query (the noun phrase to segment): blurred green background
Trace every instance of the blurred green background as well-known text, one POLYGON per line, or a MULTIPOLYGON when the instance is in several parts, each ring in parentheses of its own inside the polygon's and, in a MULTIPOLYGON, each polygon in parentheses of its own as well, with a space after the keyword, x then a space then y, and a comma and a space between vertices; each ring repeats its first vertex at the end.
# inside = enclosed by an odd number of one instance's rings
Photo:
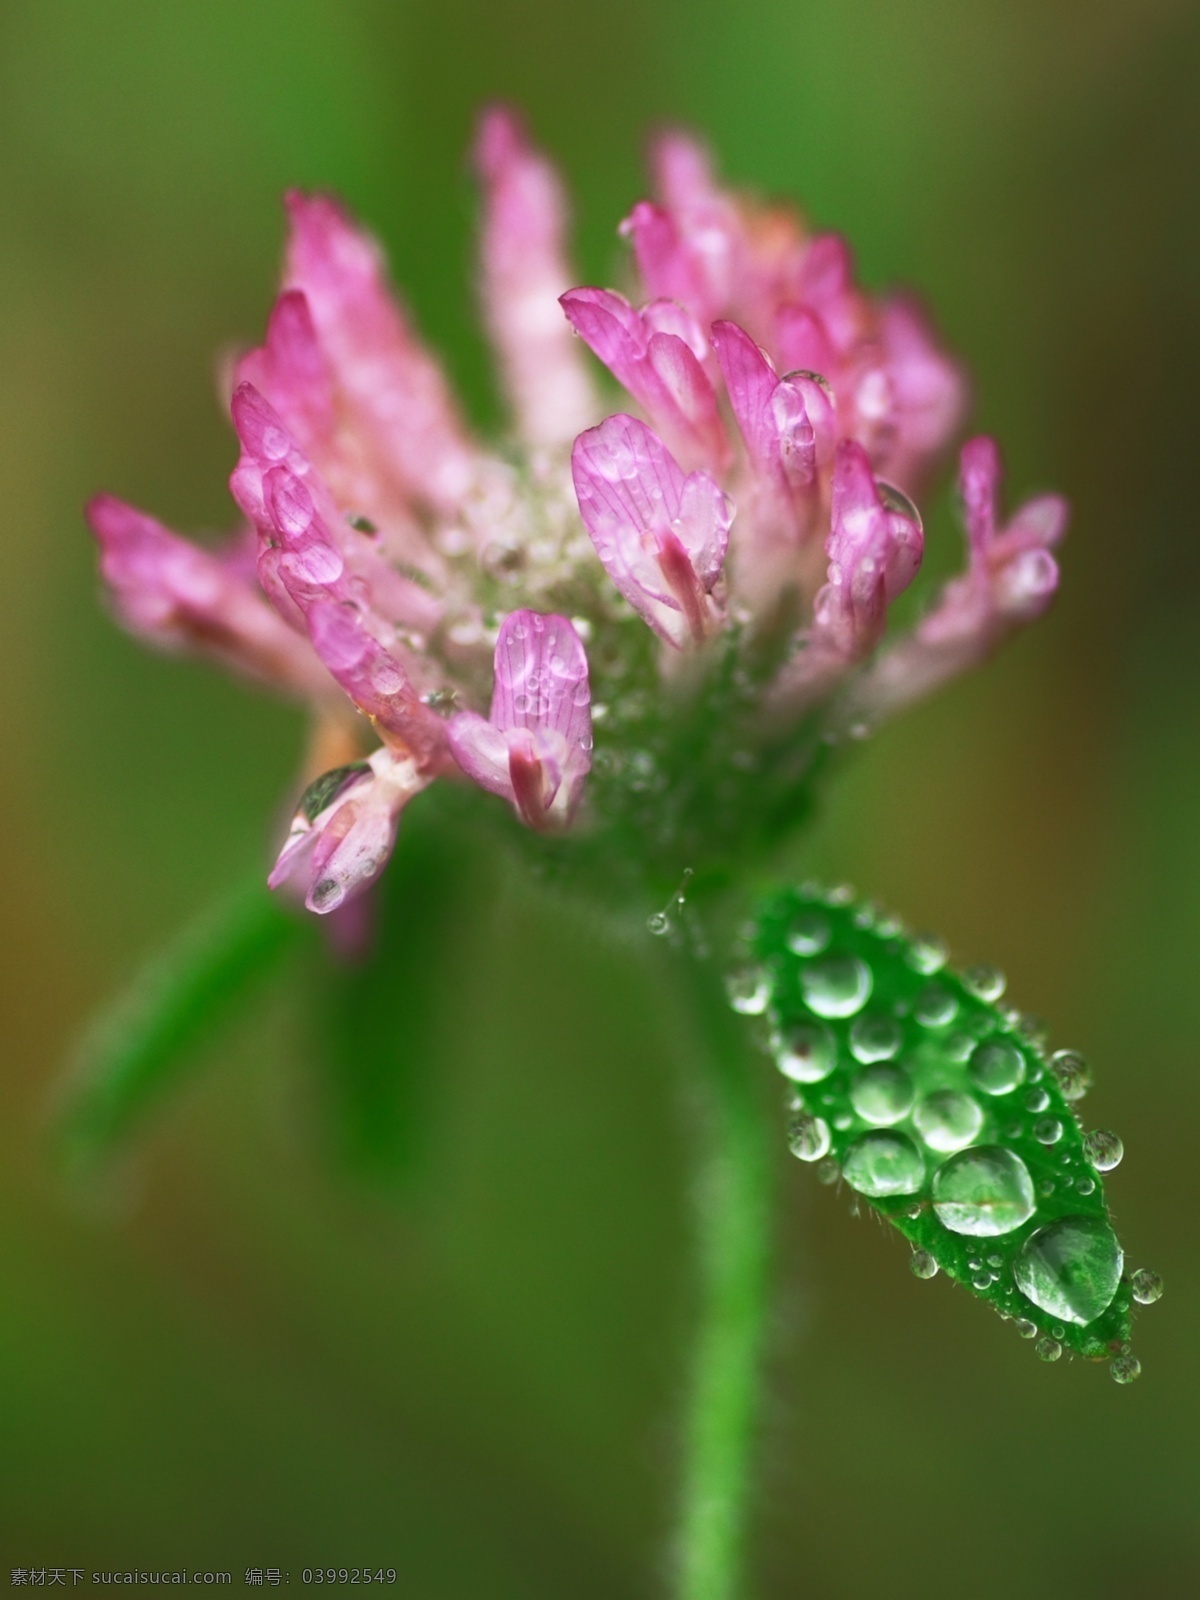
MULTIPOLYGON (((517 100, 567 172, 576 199, 581 277, 612 278, 615 224, 643 189, 639 150, 650 123, 681 118, 709 136, 730 179, 802 197, 815 221, 850 234, 868 282, 916 284, 976 376, 976 422, 1003 439, 1014 493, 1060 486, 1076 506, 1060 606, 991 669, 881 734, 830 787, 804 866, 855 883, 1009 974, 1011 995, 1097 1064, 1089 1117, 1122 1133, 1129 1155, 1109 1186, 1131 1261, 1163 1272, 1168 1295, 1138 1323, 1143 1380, 1129 1391, 1083 1365, 1050 1367, 968 1296, 910 1278, 902 1246, 792 1164, 781 1170, 780 1266, 755 1563, 764 1596, 1192 1596, 1200 1590, 1196 1137, 1200 1122, 1200 567, 1195 460, 1200 353, 1200 10, 1178 0, 612 0, 602 8, 473 0, 10 0, 0 14, 0 463, 5 513, 2 745, 8 768, 0 1129, 0 1561, 7 1566, 231 1566, 389 1565, 418 1600, 614 1600, 662 1592, 689 1298, 687 1061, 640 962, 468 861, 466 884, 428 957, 432 1134, 420 1187, 406 1199, 347 1179, 331 1151, 296 983, 281 982, 161 1116, 109 1194, 73 1199, 50 1167, 45 1129, 62 1060, 85 1017, 183 920, 264 858, 303 738, 298 716, 190 664, 149 658, 102 616, 80 503, 104 486, 191 530, 227 526, 232 437, 213 400, 213 352, 262 328, 277 268, 285 185, 334 185, 388 242, 396 276, 484 422, 496 413, 471 297, 473 203, 463 161, 474 110, 488 96, 517 100)), ((930 514, 932 564, 949 567, 955 539, 943 489, 930 514)))

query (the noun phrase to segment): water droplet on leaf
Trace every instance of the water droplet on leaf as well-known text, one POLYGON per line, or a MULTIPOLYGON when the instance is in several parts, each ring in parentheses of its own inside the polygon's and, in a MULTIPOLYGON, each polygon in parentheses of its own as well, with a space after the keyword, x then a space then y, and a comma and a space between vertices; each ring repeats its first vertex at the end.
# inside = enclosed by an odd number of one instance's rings
POLYGON ((970 1058, 968 1070, 973 1082, 987 1094, 996 1095, 1008 1093, 1023 1081, 1025 1069, 1024 1058, 1016 1046, 1002 1040, 994 1040, 978 1045, 970 1058))
POLYGON ((812 1083, 821 1081, 831 1073, 837 1061, 837 1043, 831 1031, 819 1023, 797 1023, 788 1027, 782 1037, 776 1060, 780 1071, 795 1082, 812 1083))
POLYGON ((831 956, 814 963, 801 973, 801 986, 805 1002, 814 1013, 825 1018, 845 1018, 856 1015, 866 1003, 872 988, 872 971, 861 959, 851 956, 831 956))
POLYGON ((1038 1142, 1048 1146, 1056 1143, 1061 1139, 1063 1131, 1062 1123, 1055 1117, 1046 1117, 1038 1120, 1033 1127, 1033 1135, 1038 1142))
POLYGON ((810 957, 818 954, 826 948, 831 938, 831 930, 827 918, 815 911, 801 911, 791 920, 786 937, 787 948, 801 957, 810 957))
POLYGON ((914 1275, 921 1279, 931 1279, 939 1272, 938 1264, 935 1258, 928 1251, 921 1249, 913 1249, 910 1261, 910 1266, 914 1275))
POLYGON ((945 943, 938 937, 931 935, 918 935, 907 948, 906 955, 907 962, 914 970, 923 975, 931 976, 943 968, 948 958, 948 953, 945 943))
POLYGON ((1083 1097, 1091 1085, 1092 1077, 1090 1066, 1078 1052, 1071 1050, 1058 1050, 1051 1058, 1050 1064, 1061 1092, 1067 1101, 1074 1101, 1083 1097))
POLYGON ((1121 1385, 1125 1385, 1135 1381, 1141 1374, 1141 1362, 1135 1357, 1129 1354, 1123 1354, 1112 1359, 1110 1363, 1110 1373, 1114 1381, 1121 1385))
POLYGON ((880 1062, 857 1073, 850 1087, 850 1101, 860 1118, 876 1126, 889 1126, 903 1119, 912 1108, 915 1092, 912 1080, 904 1069, 896 1065, 880 1062))
POLYGON ((999 1146, 986 1145, 959 1151, 940 1166, 933 1178, 933 1207, 941 1222, 954 1233, 972 1236, 997 1236, 1013 1231, 1032 1216, 1036 1206, 1032 1179, 1024 1162, 1015 1154, 999 1146))
POLYGON ((769 987, 764 973, 756 966, 740 969, 729 975, 726 984, 729 1003, 736 1012, 747 1015, 761 1015, 766 1009, 769 996, 769 987))
POLYGON ((1139 1269, 1133 1273, 1130 1281, 1134 1300, 1143 1305, 1153 1304, 1161 1298, 1164 1286, 1161 1276, 1149 1269, 1139 1269))
POLYGON ((1026 1297, 1049 1314, 1082 1326, 1091 1322, 1108 1308, 1117 1290, 1124 1261, 1118 1241, 1106 1221, 1099 1217, 1067 1216, 1036 1231, 1023 1243, 1014 1267, 1017 1284, 1026 1297))
POLYGON ((1097 1171, 1106 1172, 1113 1170, 1120 1164, 1124 1153, 1123 1143, 1117 1135, 1107 1130, 1095 1130, 1085 1134, 1083 1138, 1083 1147, 1088 1160, 1097 1171))
POLYGON ((939 985, 929 985, 918 994, 914 1007, 914 1015, 919 1023, 927 1027, 942 1027, 948 1025, 956 1016, 958 1009, 958 1003, 954 995, 947 989, 939 985))
POLYGON ((866 1064, 890 1059, 898 1053, 902 1042, 902 1031, 898 1022, 894 1018, 876 1013, 859 1016, 852 1025, 849 1039, 851 1052, 859 1062, 866 1064))
POLYGON ((848 1147, 843 1167, 843 1175, 850 1186, 870 1199, 917 1192, 924 1183, 924 1162, 913 1141, 902 1133, 880 1130, 862 1135, 848 1147))
POLYGON ((989 1003, 995 1002, 1003 995, 1006 985, 1005 975, 997 968, 988 964, 977 964, 967 969, 962 975, 964 986, 977 998, 989 1003))
POLYGON ((983 1115, 977 1103, 968 1095, 952 1090, 939 1090, 925 1097, 918 1103, 913 1115, 913 1121, 924 1142, 939 1153, 951 1153, 970 1145, 978 1135, 983 1125, 983 1115))
POLYGON ((1062 1353, 1062 1347, 1054 1338, 1046 1337, 1041 1339, 1035 1347, 1038 1356, 1042 1361, 1053 1362, 1059 1359, 1062 1353))
POLYGON ((805 1162, 821 1161, 828 1153, 831 1146, 831 1131, 824 1119, 805 1114, 793 1118, 788 1130, 788 1145, 793 1155, 805 1162))

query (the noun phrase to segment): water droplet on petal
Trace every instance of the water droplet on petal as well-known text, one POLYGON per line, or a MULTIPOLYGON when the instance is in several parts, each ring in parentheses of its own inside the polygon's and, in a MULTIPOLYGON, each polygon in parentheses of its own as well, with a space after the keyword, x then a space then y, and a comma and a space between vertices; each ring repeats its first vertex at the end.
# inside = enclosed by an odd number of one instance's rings
POLYGON ((881 503, 886 509, 903 517, 915 525, 918 530, 922 530, 923 526, 920 513, 910 497, 895 486, 883 480, 876 480, 876 487, 881 503))
POLYGON ((829 1075, 837 1062, 837 1043, 831 1031, 819 1023, 797 1023, 788 1027, 781 1038, 776 1059, 780 1071, 793 1081, 807 1083, 819 1082, 829 1075))
POLYGON ((1148 1305, 1156 1302, 1161 1298, 1164 1286, 1161 1276, 1149 1269, 1139 1269, 1132 1274, 1130 1281, 1133 1297, 1139 1304, 1148 1305))
POLYGON ((913 1115, 913 1121, 924 1142, 939 1153, 951 1153, 970 1145, 978 1135, 983 1125, 983 1114, 977 1103, 968 1095, 952 1090, 939 1090, 925 1097, 918 1103, 913 1115))
POLYGON ((1115 1133, 1107 1130, 1095 1130, 1084 1134, 1083 1145, 1086 1157, 1097 1171, 1106 1172, 1113 1170, 1120 1164, 1124 1153, 1123 1143, 1115 1133))
POLYGON ((817 955, 826 948, 830 941, 831 931, 828 919, 815 910, 799 911, 791 920, 786 936, 787 947, 795 954, 805 957, 817 955))
POLYGON ((968 968, 962 975, 964 986, 977 998, 989 1003, 997 1000, 1003 995, 1006 985, 1005 976, 999 969, 991 965, 981 963, 968 968))
POLYGON ((789 1149, 799 1159, 806 1162, 820 1161, 828 1154, 831 1147, 831 1130, 823 1118, 803 1114, 793 1119, 789 1127, 787 1136, 789 1149))
POLYGON ((913 1249, 910 1260, 910 1268, 914 1275, 920 1279, 931 1279, 939 1272, 938 1264, 934 1256, 924 1249, 913 1249))
POLYGON ((877 1126, 889 1126, 902 1120, 912 1108, 915 1092, 912 1080, 904 1069, 893 1064, 880 1062, 866 1068, 855 1076, 850 1088, 850 1099, 855 1111, 865 1121, 877 1126))
POLYGON ((1036 1231, 1024 1242, 1013 1267, 1018 1286, 1028 1299, 1052 1316, 1083 1326, 1093 1321, 1109 1307, 1118 1287, 1124 1261, 1118 1241, 1106 1221, 1099 1217, 1067 1216, 1036 1231))
POLYGON ((958 1003, 954 995, 947 989, 941 986, 931 984, 921 991, 916 1000, 914 1007, 914 1015, 919 1023, 927 1027, 940 1027, 948 1025, 956 1016, 958 1009, 958 1003))
POLYGON ((851 956, 831 956, 823 959, 806 968, 801 975, 801 987, 805 1001, 813 1012, 824 1018, 846 1018, 854 1015, 862 1009, 870 995, 873 980, 871 970, 861 959, 851 956))
POLYGON ((1054 1338, 1046 1337, 1041 1339, 1035 1347, 1037 1355, 1041 1360, 1049 1362, 1057 1361, 1062 1353, 1062 1347, 1054 1338))
POLYGON ((1057 1118, 1051 1117, 1040 1118, 1034 1125, 1032 1129, 1034 1137, 1038 1142, 1048 1146, 1056 1143, 1061 1139, 1063 1131, 1063 1125, 1057 1118))
POLYGON ((950 1231, 969 1236, 998 1236, 1012 1231, 1030 1218, 1036 1207, 1033 1183, 1025 1163, 1013 1153, 999 1146, 984 1145, 963 1150, 943 1163, 933 1177, 934 1212, 950 1231))
POLYGON ((759 968, 751 967, 737 970, 729 975, 726 985, 729 1004, 735 1011, 745 1015, 761 1015, 766 1009, 769 996, 769 986, 765 975, 759 968))
POLYGON ((1141 1362, 1135 1357, 1126 1353, 1112 1359, 1109 1370, 1114 1381, 1121 1385, 1125 1385, 1135 1381, 1141 1374, 1141 1362))
POLYGON ((1075 1101, 1083 1097, 1091 1085, 1092 1077, 1090 1066, 1078 1052, 1071 1050, 1059 1050, 1052 1055, 1050 1065, 1063 1096, 1069 1101, 1075 1101))
POLYGON ((863 1134, 848 1147, 843 1167, 843 1175, 851 1187, 870 1198, 916 1193, 924 1183, 924 1162, 914 1142, 902 1133, 881 1130, 863 1134))
POLYGON ((849 1039, 851 1052, 858 1061, 865 1064, 890 1059, 898 1053, 902 1042, 902 1031, 898 1022, 892 1017, 883 1014, 875 1013, 859 1016, 852 1025, 849 1039))
POLYGON ((1023 1081, 1025 1069, 1024 1058, 1016 1046, 1002 1040, 994 1040, 978 1045, 971 1056, 968 1069, 973 1082, 987 1094, 996 1095, 1008 1093, 1023 1081))

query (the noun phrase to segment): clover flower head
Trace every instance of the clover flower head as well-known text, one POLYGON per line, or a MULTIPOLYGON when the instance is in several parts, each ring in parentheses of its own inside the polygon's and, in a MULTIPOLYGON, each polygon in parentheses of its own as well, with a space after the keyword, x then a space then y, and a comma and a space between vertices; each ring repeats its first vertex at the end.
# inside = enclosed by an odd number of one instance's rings
POLYGON ((723 190, 698 143, 672 132, 654 146, 654 198, 638 203, 621 226, 634 268, 622 289, 575 285, 565 249, 566 209, 560 180, 509 110, 484 114, 473 155, 483 194, 479 289, 511 421, 506 439, 481 442, 463 418, 440 367, 389 288, 380 249, 329 196, 290 194, 283 284, 260 345, 237 360, 229 409, 242 451, 230 485, 245 522, 222 551, 195 546, 126 504, 103 495, 88 510, 119 620, 154 645, 203 653, 309 703, 337 766, 312 778, 269 881, 327 913, 369 888, 389 857, 404 805, 436 780, 472 784, 498 798, 549 848, 571 838, 660 875, 780 831, 823 743, 853 722, 871 724, 977 662, 1051 600, 1066 506, 1054 496, 1031 501, 1000 523, 998 454, 990 439, 971 440, 961 458, 969 562, 906 637, 889 639, 889 607, 916 577, 924 548, 918 497, 963 420, 966 385, 913 300, 863 291, 842 238, 811 232, 796 213, 723 190))

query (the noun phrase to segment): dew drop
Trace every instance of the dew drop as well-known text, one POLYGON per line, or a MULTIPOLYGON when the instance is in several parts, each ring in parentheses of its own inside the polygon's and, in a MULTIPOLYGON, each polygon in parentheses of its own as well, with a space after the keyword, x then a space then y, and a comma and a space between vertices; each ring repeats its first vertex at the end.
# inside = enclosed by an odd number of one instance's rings
POLYGON ((978 1088, 991 1095, 1005 1094, 1018 1086, 1024 1079, 1025 1063, 1021 1052, 1013 1045, 1002 1040, 993 1040, 977 1046, 971 1056, 968 1068, 969 1074, 978 1088))
POLYGON ((856 956, 831 956, 823 959, 806 968, 801 975, 801 987, 805 1001, 813 1012, 823 1018, 846 1018, 856 1015, 865 1004, 871 992, 873 979, 870 968, 856 956))
POLYGON ((1038 1181, 1037 1188, 1038 1195, 1042 1198, 1048 1198, 1055 1193, 1056 1186, 1055 1181, 1051 1178, 1044 1178, 1038 1181))
POLYGON ((1130 1281, 1134 1300, 1143 1305, 1153 1304, 1161 1298, 1164 1286, 1161 1276, 1152 1270, 1142 1268, 1133 1273, 1130 1281))
POLYGON ((920 1024, 927 1027, 944 1027, 954 1020, 958 1010, 958 1003, 954 995, 947 989, 939 985, 931 984, 921 991, 916 1000, 914 1008, 914 1015, 920 1024))
POLYGON ((795 1082, 812 1083, 821 1081, 831 1073, 837 1061, 837 1045, 833 1034, 828 1028, 818 1023, 797 1023, 788 1027, 782 1037, 776 1059, 780 1072, 795 1082))
POLYGON ((979 1292, 983 1292, 987 1290, 995 1280, 994 1275, 989 1272, 982 1272, 972 1277, 972 1286, 979 1292))
POLYGON ((911 1078, 902 1067, 881 1062, 866 1068, 855 1076, 850 1088, 850 1099, 855 1111, 865 1121, 876 1126, 889 1126, 902 1120, 912 1108, 915 1094, 911 1078))
POLYGON ((1018 1287, 1036 1306, 1054 1316, 1081 1326, 1092 1322, 1108 1308, 1117 1290, 1124 1262, 1119 1244, 1109 1224, 1099 1217, 1067 1216, 1036 1231, 1024 1243, 1016 1259, 1014 1271, 1018 1287))
POLYGON ((977 998, 986 1002, 995 1002, 1003 995, 1006 985, 1005 976, 999 969, 991 965, 981 963, 968 968, 962 975, 964 986, 977 998))
POLYGON ((829 1152, 832 1140, 829 1125, 823 1118, 802 1114, 793 1119, 789 1126, 787 1136, 790 1152, 803 1162, 814 1162, 822 1160, 829 1152))
POLYGON ((814 911, 801 911, 796 914, 789 924, 786 939, 788 949, 798 956, 809 957, 819 954, 828 946, 831 936, 829 921, 821 913, 814 911))
POLYGON ((858 1061, 865 1064, 890 1059, 898 1053, 902 1042, 902 1031, 898 1022, 891 1016, 875 1013, 859 1016, 852 1025, 849 1038, 851 1052, 858 1061))
POLYGON ((928 1280, 937 1275, 939 1269, 937 1261, 931 1253, 922 1249, 913 1249, 910 1261, 910 1268, 914 1275, 920 1279, 928 1280))
POLYGON ((761 1015, 766 1009, 769 996, 769 986, 765 975, 758 967, 747 967, 731 973, 727 979, 726 985, 729 1004, 736 1012, 746 1015, 761 1015))
POLYGON ((1064 1049, 1054 1053, 1051 1058, 1050 1065, 1062 1094, 1069 1101, 1075 1101, 1083 1097, 1091 1085, 1092 1075, 1090 1067, 1084 1058, 1076 1051, 1064 1049))
POLYGON ((1109 1370, 1113 1380, 1119 1384, 1124 1385, 1134 1382, 1141 1374, 1141 1364, 1139 1360, 1130 1354, 1126 1353, 1112 1359, 1109 1370))
POLYGON ((841 1175, 841 1171, 838 1162, 832 1159, 826 1159, 819 1164, 816 1170, 816 1175, 819 1182, 826 1186, 830 1186, 838 1182, 841 1175))
POLYGON ((887 510, 900 515, 913 524, 918 530, 922 530, 923 526, 919 511, 908 495, 894 485, 882 480, 876 480, 876 486, 881 503, 887 510))
POLYGON ((964 1149, 944 1162, 934 1175, 932 1192, 935 1213, 946 1227, 957 1234, 980 1237, 998 1236, 1013 1231, 1032 1216, 1036 1205, 1033 1183, 1025 1163, 1013 1153, 999 1146, 987 1145, 964 1149))
POLYGON ((909 966, 922 975, 931 976, 943 968, 948 958, 947 947, 941 939, 933 935, 918 935, 906 949, 906 959, 909 966))
POLYGON ((844 907, 852 903, 855 897, 855 890, 850 884, 842 883, 831 888, 825 896, 827 904, 833 907, 844 907))
POLYGON ((647 919, 647 929, 653 936, 660 937, 665 935, 670 931, 671 925, 669 916, 663 911, 659 911, 650 915, 647 919))
POLYGON ((1024 1100, 1026 1108, 1031 1112, 1037 1113, 1045 1111, 1050 1102, 1050 1097, 1047 1091, 1041 1086, 1035 1086, 1026 1093, 1024 1100))
POLYGON ((1035 1347, 1038 1356, 1042 1361, 1053 1362, 1058 1360, 1062 1353, 1062 1347, 1060 1343, 1051 1337, 1043 1337, 1035 1347))
POLYGON ((1048 1146, 1056 1143, 1062 1138, 1063 1128, 1061 1121, 1053 1117, 1046 1117, 1038 1120, 1033 1126, 1032 1130, 1034 1137, 1038 1142, 1048 1146))
POLYGON ((870 1198, 916 1193, 922 1186, 925 1177, 923 1160, 913 1141, 902 1133, 881 1130, 866 1133, 853 1142, 847 1150, 843 1168, 845 1179, 854 1189, 870 1198))
POLYGON ((1082 1195, 1090 1195, 1095 1191, 1096 1185, 1094 1179, 1085 1175, 1078 1178, 1075 1183, 1076 1190, 1082 1195))
POLYGON ((311 901, 313 908, 319 912, 334 910, 344 898, 344 888, 340 881, 330 876, 319 881, 311 892, 311 901))
POLYGON ((969 1095, 951 1090, 941 1090, 924 1097, 917 1105, 913 1115, 914 1124, 926 1144, 939 1153, 949 1154, 967 1146, 978 1136, 983 1124, 983 1114, 977 1103, 969 1095))
POLYGON ((1015 1328, 1021 1338, 1028 1339, 1035 1337, 1038 1332, 1037 1324, 1028 1319, 1019 1317, 1015 1322, 1015 1328))
POLYGON ((1117 1135, 1107 1130, 1095 1130, 1084 1134, 1083 1145, 1086 1157, 1097 1171, 1106 1172, 1113 1170, 1120 1164, 1124 1153, 1123 1143, 1117 1135))

